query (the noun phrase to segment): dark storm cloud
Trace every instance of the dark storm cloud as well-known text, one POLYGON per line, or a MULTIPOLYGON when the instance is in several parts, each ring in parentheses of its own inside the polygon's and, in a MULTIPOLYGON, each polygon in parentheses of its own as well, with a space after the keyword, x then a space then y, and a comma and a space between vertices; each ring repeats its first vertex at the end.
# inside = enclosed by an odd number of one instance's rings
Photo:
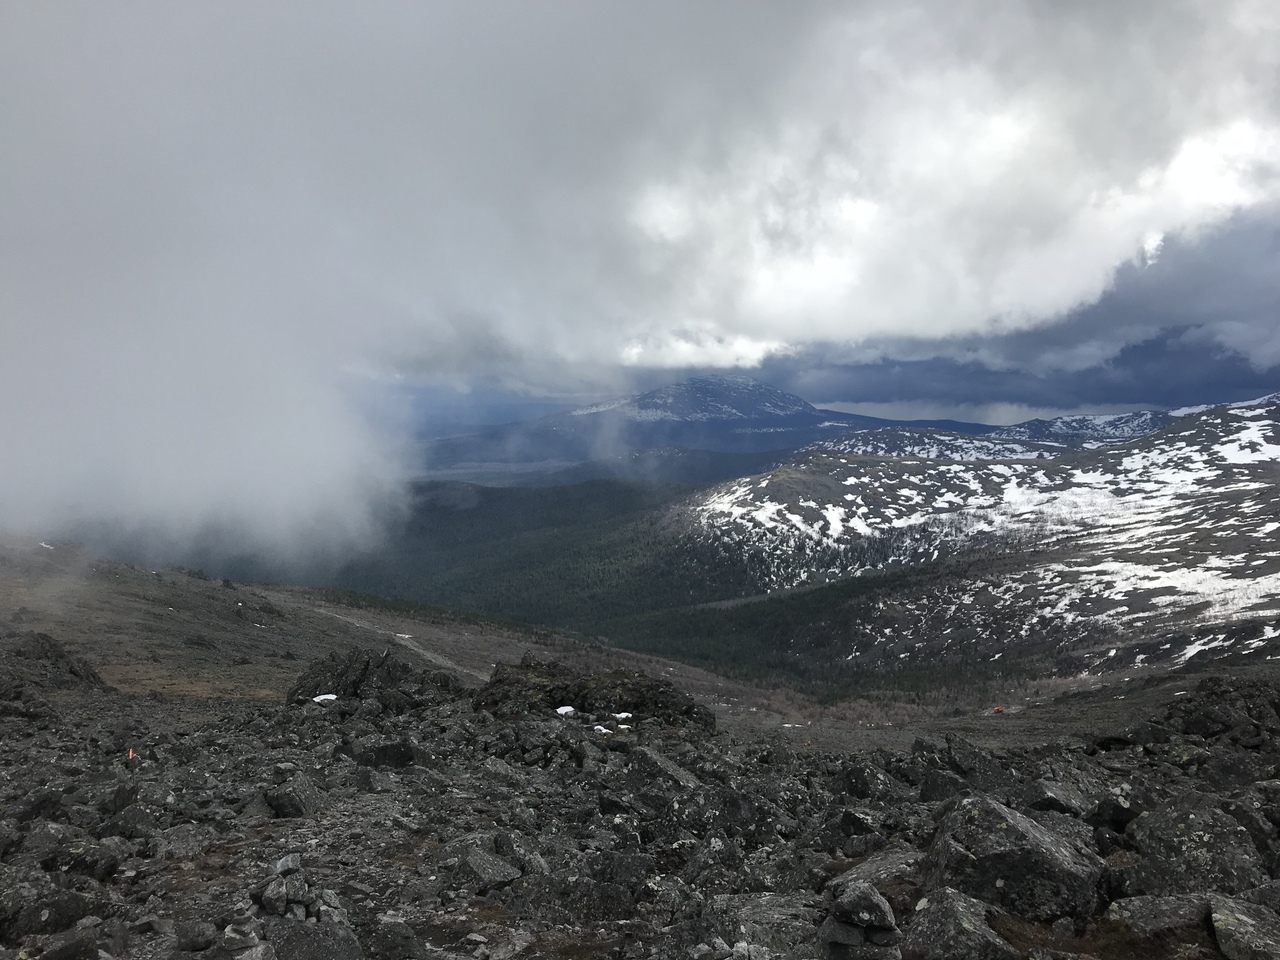
POLYGON ((800 372, 780 365, 764 372, 767 379, 814 398, 820 405, 910 419, 942 416, 986 422, 1015 422, 1036 416, 1078 411, 1108 412, 1140 408, 1164 408, 1250 399, 1280 390, 1280 375, 1275 371, 1258 371, 1237 353, 1191 341, 1185 331, 1170 331, 1141 344, 1125 347, 1106 362, 1082 370, 1035 373, 1025 369, 994 369, 983 364, 940 357, 924 360, 887 360, 869 364, 811 369, 800 372))
POLYGON ((401 375, 464 387, 477 378, 541 396, 601 391, 669 369, 775 364, 820 350, 828 366, 865 357, 987 370, 983 385, 1093 368, 1168 332, 1249 356, 1260 371, 1280 360, 1274 329, 1243 309, 1093 327, 1081 310, 1102 299, 1128 265, 1160 255, 1144 276, 1242 211, 1259 211, 1280 198, 1279 17, 1272 2, 1134 2, 1129 3, 367 4, 9 4, 0 11, 0 435, 8 460, 0 494, 4 522, 38 526, 85 515, 185 530, 228 517, 279 543, 303 531, 362 537, 397 487, 402 458, 395 409, 368 416, 368 394, 401 375))
POLYGON ((1046 326, 1001 335, 868 343, 854 349, 831 346, 766 361, 760 375, 823 402, 903 416, 959 414, 971 418, 1022 419, 1043 412, 1169 407, 1246 399, 1280 390, 1276 351, 1280 328, 1280 217, 1266 209, 1234 219, 1197 242, 1175 240, 1165 245, 1156 263, 1122 267, 1113 288, 1098 301, 1046 326))

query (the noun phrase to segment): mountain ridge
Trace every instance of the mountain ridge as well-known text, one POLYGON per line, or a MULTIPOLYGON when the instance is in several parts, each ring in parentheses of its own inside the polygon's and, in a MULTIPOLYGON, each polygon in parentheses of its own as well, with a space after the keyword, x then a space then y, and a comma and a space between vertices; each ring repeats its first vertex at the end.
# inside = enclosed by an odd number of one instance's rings
MULTIPOLYGON (((1158 410, 1116 415, 1081 415, 1002 426, 945 419, 895 420, 826 409, 753 378, 740 376, 697 376, 641 394, 619 397, 528 421, 502 425, 473 433, 422 440, 423 477, 501 484, 546 483, 549 476, 615 475, 676 481, 689 475, 684 466, 674 465, 668 473, 652 456, 644 471, 628 471, 626 459, 660 450, 736 455, 774 453, 782 460, 786 452, 868 431, 896 429, 906 431, 936 430, 1039 449, 1054 446, 1074 449, 1117 442, 1159 429, 1174 418, 1158 410)), ((717 469, 709 466, 696 475, 708 481, 732 478, 732 461, 717 469)))
POLYGON ((637 420, 731 420, 764 419, 777 416, 820 415, 817 408, 800 398, 749 377, 705 376, 691 378, 644 393, 577 409, 569 412, 569 416, 585 416, 598 413, 612 412, 637 420))
MULTIPOLYGON (((741 479, 694 499, 691 515, 722 548, 758 557, 754 568, 766 571, 774 588, 844 578, 992 550, 1024 553, 1013 569, 976 574, 945 596, 897 608, 898 636, 935 637, 947 628, 926 623, 939 599, 959 626, 985 610, 999 612, 1000 628, 988 627, 988 655, 1000 656, 999 633, 1008 641, 1056 632, 1083 637, 1122 633, 1128 644, 1159 633, 1253 619, 1266 624, 1251 641, 1270 650, 1280 612, 1280 518, 1275 491, 1280 484, 1280 406, 1264 398, 1253 405, 1225 405, 1181 418, 1157 433, 1097 449, 1066 452, 1056 459, 935 460, 913 457, 843 457, 818 450, 760 477, 741 479)), ((1229 644, 1223 631, 1187 643, 1187 657, 1229 644)), ((1140 666, 1154 654, 1146 650, 1123 663, 1140 666)))
POLYGON ((879 427, 818 441, 752 476, 739 476, 698 491, 618 480, 494 493, 476 486, 481 502, 504 506, 463 511, 436 504, 422 514, 415 533, 384 554, 349 566, 345 587, 498 613, 502 617, 590 632, 629 646, 757 676, 780 670, 816 687, 846 689, 877 680, 880 669, 911 684, 932 673, 931 662, 987 664, 983 669, 1063 676, 1063 671, 1112 673, 1225 656, 1274 654, 1280 622, 1280 514, 1280 409, 1261 398, 1188 415, 1153 433, 1082 448, 906 427, 879 427), (744 603, 754 606, 744 620, 731 612, 744 603), (783 596, 801 587, 804 599, 783 596))

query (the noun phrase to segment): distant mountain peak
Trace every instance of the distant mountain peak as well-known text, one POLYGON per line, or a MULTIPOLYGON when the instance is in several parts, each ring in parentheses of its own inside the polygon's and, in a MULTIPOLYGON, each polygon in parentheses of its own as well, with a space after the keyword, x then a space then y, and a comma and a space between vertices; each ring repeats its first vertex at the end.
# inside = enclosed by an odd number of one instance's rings
POLYGON ((653 421, 719 421, 767 419, 800 415, 819 416, 817 409, 801 398, 749 377, 709 375, 695 377, 642 394, 581 408, 571 412, 576 416, 612 412, 632 420, 653 421))
POLYGON ((1233 409, 1241 409, 1255 407, 1267 407, 1280 405, 1280 393, 1273 393, 1258 398, 1230 403, 1220 404, 1206 404, 1179 408, 1168 411, 1171 416, 1178 417, 1197 414, 1211 410, 1217 407, 1223 407, 1233 409))
POLYGON ((1170 425, 1177 417, 1172 413, 1153 410, 1140 410, 1121 414, 1099 415, 1071 415, 1048 419, 1035 419, 997 429, 990 434, 993 439, 1059 444, 1074 447, 1088 447, 1122 442, 1156 432, 1170 425))

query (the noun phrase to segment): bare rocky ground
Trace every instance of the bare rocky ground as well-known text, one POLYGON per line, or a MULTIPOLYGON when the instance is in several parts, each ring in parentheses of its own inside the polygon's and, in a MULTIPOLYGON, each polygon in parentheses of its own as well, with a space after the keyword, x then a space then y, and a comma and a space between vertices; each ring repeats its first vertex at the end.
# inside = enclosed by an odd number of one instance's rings
POLYGON ((222 583, 104 563, 60 546, 2 551, 0 559, 0 947, 0 958, 417 958, 440 957, 904 958, 1280 957, 1280 695, 1274 671, 1159 677, 1012 712, 932 719, 911 730, 860 728, 846 718, 782 727, 814 712, 803 703, 663 662, 442 616, 432 619, 331 605, 304 591, 222 583))

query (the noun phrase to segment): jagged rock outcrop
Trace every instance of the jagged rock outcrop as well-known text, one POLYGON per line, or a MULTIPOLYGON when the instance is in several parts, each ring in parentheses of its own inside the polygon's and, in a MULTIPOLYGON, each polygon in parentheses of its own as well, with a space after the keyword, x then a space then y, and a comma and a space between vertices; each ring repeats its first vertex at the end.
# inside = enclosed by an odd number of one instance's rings
POLYGON ((310 664, 286 694, 286 701, 292 703, 320 697, 335 697, 340 700, 370 702, 377 707, 366 708, 366 712, 386 710, 401 713, 441 693, 455 694, 463 688, 453 675, 445 671, 415 669, 386 650, 380 654, 366 649, 352 648, 344 654, 335 652, 310 664))
POLYGON ((9 682, 18 681, 36 686, 63 689, 82 687, 99 690, 107 689, 107 685, 94 667, 82 658, 71 655, 53 638, 47 634, 29 631, 9 634, 4 638, 5 646, 10 646, 12 656, 7 660, 9 682))
POLYGON ((600 716, 625 713, 674 726, 686 726, 713 732, 715 726, 714 713, 670 684, 630 670, 622 669, 586 677, 563 665, 527 655, 518 665, 499 665, 488 683, 473 695, 472 705, 475 710, 486 710, 503 719, 514 719, 530 714, 540 715, 563 706, 572 706, 576 710, 600 716))
POLYGON ((90 691, 101 691, 109 689, 95 668, 82 658, 72 656, 53 638, 46 634, 27 631, 6 633, 0 640, 0 649, 3 653, 5 669, 0 672, 0 719, 11 717, 23 720, 34 720, 53 717, 54 711, 46 697, 52 692, 83 688, 90 691))

